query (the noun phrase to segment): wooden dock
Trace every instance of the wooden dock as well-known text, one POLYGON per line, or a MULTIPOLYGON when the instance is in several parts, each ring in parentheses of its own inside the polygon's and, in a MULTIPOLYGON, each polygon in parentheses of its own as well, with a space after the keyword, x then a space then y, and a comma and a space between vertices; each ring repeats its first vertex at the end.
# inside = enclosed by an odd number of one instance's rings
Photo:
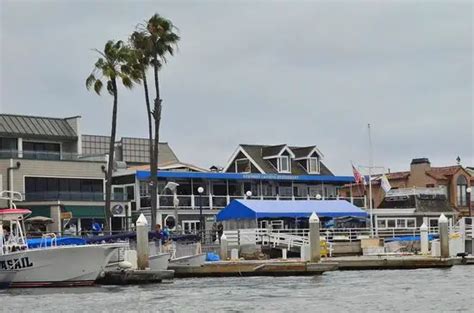
POLYGON ((379 270, 402 269, 435 268, 445 268, 452 267, 455 263, 455 259, 451 258, 443 259, 443 258, 427 256, 383 255, 378 256, 362 256, 340 257, 327 258, 323 260, 323 262, 338 263, 338 270, 379 270))
POLYGON ((303 262, 299 260, 240 260, 238 261, 229 261, 207 262, 202 266, 198 267, 192 267, 186 266, 178 267, 174 267, 175 273, 175 277, 179 278, 190 277, 218 277, 253 276, 308 276, 319 275, 324 272, 337 269, 337 264, 329 262, 321 263, 315 263, 303 262))
POLYGON ((172 280, 174 276, 174 270, 163 270, 159 271, 147 270, 113 270, 111 271, 106 271, 103 277, 96 280, 96 284, 107 285, 135 285, 156 283, 160 283, 164 280, 172 280))

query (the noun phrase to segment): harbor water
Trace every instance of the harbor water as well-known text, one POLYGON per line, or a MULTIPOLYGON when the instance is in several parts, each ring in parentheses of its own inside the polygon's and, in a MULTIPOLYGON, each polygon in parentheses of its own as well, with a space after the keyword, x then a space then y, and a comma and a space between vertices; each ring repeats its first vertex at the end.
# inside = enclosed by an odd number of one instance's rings
POLYGON ((141 286, 103 286, 78 288, 48 289, 12 289, 0 292, 0 312, 7 312, 244 312, 399 312, 403 311, 418 312, 474 312, 474 266, 456 266, 448 269, 387 270, 383 271, 336 271, 313 277, 250 277, 187 279, 177 279, 170 283, 141 286))

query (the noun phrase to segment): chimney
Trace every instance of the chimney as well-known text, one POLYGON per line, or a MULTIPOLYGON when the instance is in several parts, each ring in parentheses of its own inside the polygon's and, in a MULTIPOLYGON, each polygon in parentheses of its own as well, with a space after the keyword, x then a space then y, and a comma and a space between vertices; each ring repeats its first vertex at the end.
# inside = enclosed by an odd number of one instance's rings
POLYGON ((413 180, 413 182, 420 182, 424 181, 425 173, 431 169, 431 165, 430 162, 428 158, 416 158, 411 160, 410 171, 411 180, 413 180))

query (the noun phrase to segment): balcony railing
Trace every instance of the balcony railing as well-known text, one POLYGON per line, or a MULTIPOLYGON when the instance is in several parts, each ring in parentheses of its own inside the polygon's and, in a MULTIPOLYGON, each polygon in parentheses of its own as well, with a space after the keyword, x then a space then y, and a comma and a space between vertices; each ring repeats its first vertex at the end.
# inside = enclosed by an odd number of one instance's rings
POLYGON ((66 152, 43 151, 11 150, 0 150, 0 159, 13 158, 18 158, 34 160, 54 160, 77 161, 105 161, 105 155, 88 155, 66 152))
MULTIPOLYGON (((248 198, 244 196, 226 195, 178 195, 178 209, 200 209, 202 200, 202 209, 221 209, 228 205, 233 200, 240 199, 244 199, 248 198)), ((308 197, 286 196, 253 196, 247 199, 258 200, 279 200, 283 201, 294 200, 308 200, 308 197)), ((174 195, 158 195, 158 209, 174 209, 174 195)), ((363 197, 357 198, 355 197, 351 198, 337 197, 326 197, 325 200, 345 200, 352 203, 356 206, 364 208, 366 204, 363 197)), ((140 197, 140 208, 147 208, 151 207, 151 201, 150 197, 140 197)), ((317 200, 314 198, 309 198, 309 200, 317 200)))
MULTIPOLYGON (((58 201, 56 200, 65 201, 105 201, 105 193, 101 192, 66 192, 48 191, 46 192, 29 192, 24 194, 25 201, 58 201)), ((112 201, 128 201, 131 199, 127 199, 127 195, 122 193, 113 193, 112 196, 112 201)))

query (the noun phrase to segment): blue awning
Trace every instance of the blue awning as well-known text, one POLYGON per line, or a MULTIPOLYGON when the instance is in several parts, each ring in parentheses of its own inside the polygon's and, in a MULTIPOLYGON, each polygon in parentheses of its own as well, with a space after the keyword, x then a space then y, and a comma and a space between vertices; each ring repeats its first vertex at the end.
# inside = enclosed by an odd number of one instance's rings
MULTIPOLYGON (((354 176, 313 175, 302 175, 280 174, 262 174, 252 173, 248 174, 240 173, 227 173, 205 172, 190 172, 168 171, 158 171, 158 177, 161 178, 186 179, 200 179, 223 180, 267 180, 290 181, 313 182, 338 183, 354 183, 354 176)), ((141 171, 136 171, 136 176, 138 180, 148 180, 150 177, 150 171, 141 171)))
POLYGON ((320 217, 340 217, 344 216, 367 217, 367 213, 349 202, 344 200, 299 200, 295 201, 283 200, 233 200, 229 205, 220 211, 217 215, 217 221, 268 218, 308 218, 314 212, 320 217))

